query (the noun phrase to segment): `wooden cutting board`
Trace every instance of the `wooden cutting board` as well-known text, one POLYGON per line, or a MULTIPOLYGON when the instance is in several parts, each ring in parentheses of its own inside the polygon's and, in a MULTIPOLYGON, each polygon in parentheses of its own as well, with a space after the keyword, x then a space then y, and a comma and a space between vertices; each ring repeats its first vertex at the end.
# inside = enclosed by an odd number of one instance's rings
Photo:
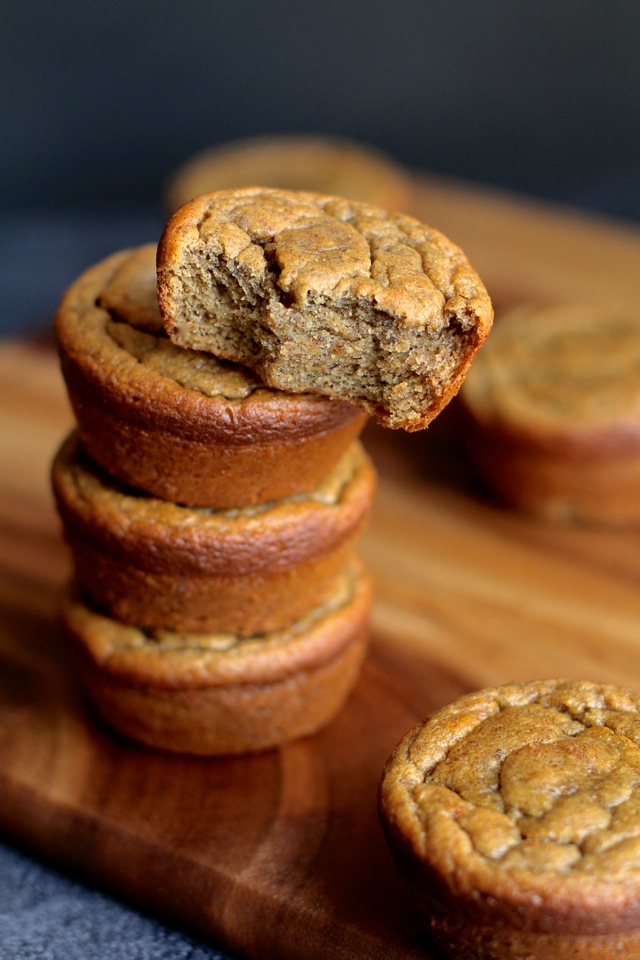
MULTIPOLYGON (((426 433, 405 436, 368 427, 365 439, 382 476, 372 520, 361 549, 376 585, 371 652, 359 685, 341 715, 319 736, 255 757, 211 761, 165 756, 126 742, 94 721, 76 692, 55 618, 57 596, 70 571, 48 488, 48 463, 72 422, 52 350, 41 344, 6 343, 0 350, 0 824, 6 835, 137 905, 252 958, 393 960, 432 957, 386 848, 376 815, 376 787, 384 762, 397 741, 419 718, 468 690, 521 678, 559 676, 640 685, 640 533, 557 527, 524 519, 483 500, 473 489, 456 454, 448 411, 426 433)), ((640 259, 640 235, 633 230, 445 182, 424 181, 418 212, 462 244, 490 286, 498 308, 522 300, 635 295, 640 259)))

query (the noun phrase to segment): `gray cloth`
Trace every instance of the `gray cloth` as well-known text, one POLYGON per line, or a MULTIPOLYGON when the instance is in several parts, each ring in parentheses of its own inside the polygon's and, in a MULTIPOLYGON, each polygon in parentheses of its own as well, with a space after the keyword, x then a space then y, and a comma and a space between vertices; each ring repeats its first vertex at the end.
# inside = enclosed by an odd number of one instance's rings
POLYGON ((0 845, 0 960, 126 960, 225 960, 226 955, 131 909, 95 890, 74 881, 6 845, 0 845))

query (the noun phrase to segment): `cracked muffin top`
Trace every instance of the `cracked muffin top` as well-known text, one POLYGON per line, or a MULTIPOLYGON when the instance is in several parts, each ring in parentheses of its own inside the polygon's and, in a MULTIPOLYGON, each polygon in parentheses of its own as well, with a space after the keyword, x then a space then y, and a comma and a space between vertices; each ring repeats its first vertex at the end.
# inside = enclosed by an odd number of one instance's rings
POLYGON ((410 731, 389 759, 380 786, 380 810, 390 841, 418 885, 442 902, 461 898, 473 912, 481 904, 506 921, 528 910, 536 929, 562 929, 588 935, 636 926, 640 918, 640 694, 617 687, 581 682, 549 680, 503 686, 464 696, 410 731))
POLYGON ((156 245, 146 245, 133 251, 117 265, 97 298, 96 306, 106 312, 103 329, 106 336, 130 355, 145 368, 182 386, 208 397, 218 396, 231 401, 242 400, 263 385, 248 369, 218 361, 215 357, 176 347, 166 336, 158 304, 155 261, 156 245))
POLYGON ((486 426, 545 446, 598 449, 602 452, 624 449, 632 438, 638 446, 640 411, 640 316, 636 310, 610 304, 564 304, 545 307, 523 306, 500 319, 487 346, 478 359, 464 384, 461 397, 472 416, 486 426))
POLYGON ((91 458, 119 480, 162 499, 196 506, 225 508, 267 502, 313 488, 334 465, 363 427, 367 416, 355 405, 308 394, 273 391, 247 368, 173 344, 164 331, 158 307, 154 245, 115 252, 83 273, 67 290, 56 313, 55 334, 62 371, 83 444, 91 458))
POLYGON ((414 430, 426 426, 458 389, 472 359, 489 332, 494 314, 486 289, 460 249, 439 232, 406 215, 389 213, 368 205, 321 194, 260 188, 212 192, 185 205, 169 220, 158 249, 158 290, 160 307, 169 336, 175 343, 246 364, 271 386, 285 391, 314 393, 357 403, 387 426, 414 430))
POLYGON ((206 397, 220 397, 230 400, 242 400, 258 388, 266 389, 257 377, 245 368, 222 362, 210 355, 176 347, 166 335, 158 304, 156 273, 156 245, 149 244, 115 254, 96 268, 97 276, 89 276, 85 285, 87 297, 78 296, 75 312, 60 310, 56 332, 65 345, 78 352, 85 351, 88 357, 112 361, 124 373, 126 368, 154 373, 179 386, 192 390, 206 397), (98 282, 90 283, 99 276, 98 282))

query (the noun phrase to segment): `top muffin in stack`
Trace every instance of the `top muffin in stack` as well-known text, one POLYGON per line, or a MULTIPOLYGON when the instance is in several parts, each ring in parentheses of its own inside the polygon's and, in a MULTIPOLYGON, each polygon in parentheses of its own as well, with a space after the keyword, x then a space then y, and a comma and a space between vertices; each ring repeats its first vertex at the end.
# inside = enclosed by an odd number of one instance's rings
POLYGON ((367 204, 311 193, 248 188, 205 195, 187 204, 170 219, 158 250, 158 294, 167 332, 176 344, 210 352, 253 368, 267 385, 288 391, 302 391, 356 403, 386 426, 414 431, 427 426, 459 388, 471 362, 489 332, 494 314, 486 289, 460 249, 440 233, 403 214, 391 214, 367 204))

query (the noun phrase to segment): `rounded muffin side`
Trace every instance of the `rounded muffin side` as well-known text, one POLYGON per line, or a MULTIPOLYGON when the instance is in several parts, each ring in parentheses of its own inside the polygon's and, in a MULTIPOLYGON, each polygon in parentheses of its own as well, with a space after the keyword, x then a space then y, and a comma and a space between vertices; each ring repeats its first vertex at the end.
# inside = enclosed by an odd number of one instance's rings
POLYGON ((62 620, 70 641, 80 683, 94 708, 110 725, 132 739, 161 750, 200 755, 237 754, 265 750, 311 734, 328 724, 342 707, 357 680, 366 650, 371 590, 369 580, 361 565, 354 562, 345 570, 331 598, 286 629, 244 639, 226 635, 144 631, 125 626, 96 612, 72 591, 63 605, 62 620))
POLYGON ((448 956, 467 958, 482 956, 490 960, 558 960, 565 957, 587 960, 636 957, 640 943, 640 835, 636 813, 640 806, 640 694, 617 687, 572 681, 549 680, 511 684, 463 696, 411 730, 389 758, 379 786, 379 807, 383 827, 396 862, 411 884, 427 930, 448 956))

